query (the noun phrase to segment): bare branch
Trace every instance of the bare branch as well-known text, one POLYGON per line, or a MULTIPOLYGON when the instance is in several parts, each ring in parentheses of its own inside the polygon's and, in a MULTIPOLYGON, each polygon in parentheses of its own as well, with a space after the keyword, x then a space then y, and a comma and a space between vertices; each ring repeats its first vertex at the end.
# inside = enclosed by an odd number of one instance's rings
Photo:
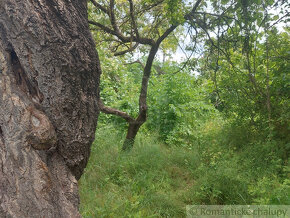
POLYGON ((268 29, 283 21, 283 19, 289 17, 290 16, 290 12, 288 12, 283 16, 281 17, 275 22, 268 27, 268 29))
POLYGON ((115 0, 110 0, 109 11, 109 15, 111 24, 115 32, 121 40, 126 38, 121 31, 120 31, 118 26, 117 25, 114 9, 115 5, 115 0))
POLYGON ((109 28, 100 23, 90 20, 89 19, 89 24, 91 24, 97 27, 98 27, 105 32, 109 34, 113 35, 117 37, 124 43, 128 43, 133 41, 134 42, 146 45, 151 45, 151 46, 155 44, 154 40, 149 38, 145 38, 141 37, 137 40, 136 36, 135 38, 134 36, 132 40, 130 37, 125 37, 124 35, 117 32, 116 31, 109 28))
POLYGON ((98 100, 98 105, 101 112, 108 114, 116 115, 123 118, 124 119, 128 122, 134 122, 135 120, 131 116, 124 112, 116 109, 105 106, 104 105, 101 99, 98 100))
POLYGON ((105 32, 109 34, 117 36, 119 38, 116 32, 113 30, 107 27, 100 23, 93 21, 89 20, 88 22, 90 22, 88 23, 98 27, 105 32))
POLYGON ((139 43, 135 43, 134 45, 130 47, 126 50, 114 53, 114 56, 118 56, 126 54, 126 53, 134 51, 137 47, 138 47, 139 43))
POLYGON ((134 12, 134 7, 133 2, 132 0, 128 0, 130 5, 130 15, 132 23, 132 26, 136 35, 137 41, 139 38, 139 34, 137 26, 135 17, 134 12))
POLYGON ((104 13, 109 14, 108 10, 103 6, 95 1, 96 0, 90 0, 95 7, 103 11, 104 13))

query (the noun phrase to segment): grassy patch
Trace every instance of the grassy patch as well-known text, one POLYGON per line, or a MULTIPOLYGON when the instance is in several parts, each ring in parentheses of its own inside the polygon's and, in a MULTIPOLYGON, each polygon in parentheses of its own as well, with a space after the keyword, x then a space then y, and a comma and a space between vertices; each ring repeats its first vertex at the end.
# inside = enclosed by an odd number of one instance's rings
POLYGON ((199 138, 192 146, 184 147, 169 146, 162 143, 157 136, 140 133, 136 141, 134 149, 130 152, 120 152, 124 136, 116 131, 113 126, 105 126, 96 131, 96 142, 92 147, 92 151, 89 163, 80 181, 81 211, 83 217, 185 217, 185 206, 195 204, 289 204, 289 180, 287 180, 287 168, 284 167, 275 143, 264 143, 242 142, 238 140, 227 141, 227 137, 237 138, 242 137, 238 134, 245 134, 245 130, 241 130, 235 137, 226 132, 229 128, 224 129, 220 127, 214 131, 202 127, 199 138))

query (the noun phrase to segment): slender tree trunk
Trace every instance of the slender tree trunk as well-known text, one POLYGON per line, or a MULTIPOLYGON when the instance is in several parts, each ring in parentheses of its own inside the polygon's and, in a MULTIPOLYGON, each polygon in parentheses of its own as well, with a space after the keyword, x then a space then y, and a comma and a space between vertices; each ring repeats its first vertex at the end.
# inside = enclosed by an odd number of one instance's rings
POLYGON ((97 105, 99 76, 98 59, 94 44, 88 26, 86 0, 29 0, 25 1, 13 0, 0 0, 0 7, 0 217, 80 217, 78 210, 79 200, 77 182, 81 175, 88 159, 97 121, 98 111, 97 105))
POLYGON ((135 140, 137 134, 139 129, 141 126, 145 121, 140 123, 135 121, 134 122, 130 122, 128 128, 126 138, 123 144, 122 150, 125 151, 129 151, 133 148, 135 140))
MULTIPOLYGON (((134 9, 133 1, 129 0, 130 15, 131 21, 131 36, 129 37, 124 34, 119 27, 116 21, 116 16, 114 8, 115 6, 115 0, 110 0, 109 6, 105 7, 94 0, 91 0, 92 4, 99 10, 109 17, 109 21, 112 27, 112 28, 101 23, 93 21, 89 21, 89 23, 99 28, 103 31, 116 37, 123 43, 129 43, 135 42, 136 44, 130 48, 126 50, 119 52, 114 53, 116 56, 125 54, 125 53, 133 51, 140 44, 146 45, 151 47, 146 62, 145 67, 140 61, 136 61, 141 65, 143 69, 143 73, 140 93, 139 98, 139 110, 138 117, 135 119, 125 112, 112 108, 104 106, 100 99, 99 103, 100 111, 108 114, 112 114, 123 118, 128 122, 128 126, 127 135, 125 140, 123 144, 122 150, 131 150, 134 144, 135 138, 141 126, 146 122, 147 116, 147 94, 148 86, 154 59, 161 43, 166 38, 176 29, 179 24, 171 25, 165 31, 156 41, 152 38, 142 37, 139 33, 137 22, 134 9)), ((187 20, 193 19, 194 14, 202 1, 203 0, 197 0, 194 5, 191 11, 183 17, 187 20)), ((156 7, 160 2, 155 5, 156 7)))

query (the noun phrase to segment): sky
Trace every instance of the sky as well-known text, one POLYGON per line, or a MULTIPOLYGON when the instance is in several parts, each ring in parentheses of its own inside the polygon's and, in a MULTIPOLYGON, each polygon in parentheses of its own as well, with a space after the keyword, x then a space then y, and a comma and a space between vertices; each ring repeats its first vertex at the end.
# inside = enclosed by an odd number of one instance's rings
MULTIPOLYGON (((170 60, 174 60, 178 62, 182 62, 186 60, 191 54, 191 52, 186 52, 185 48, 187 44, 190 44, 190 37, 188 34, 187 36, 184 40, 180 42, 178 47, 175 53, 172 54, 172 59, 170 60)), ((280 8, 276 8, 269 10, 269 13, 274 15, 273 16, 277 15, 280 17, 281 17, 280 8)), ((281 22, 275 25, 277 27, 278 31, 282 31, 283 29, 286 25, 289 27, 289 23, 287 24, 281 22)), ((286 14, 288 11, 288 17, 290 16, 289 11, 290 6, 286 4, 287 7, 284 8, 286 14)), ((194 58, 200 56, 197 54, 192 54, 194 58)), ((160 51, 159 54, 159 58, 162 56, 160 51)), ((273 21, 272 23, 274 23, 273 21)), ((186 33, 185 34, 186 36, 186 33)))

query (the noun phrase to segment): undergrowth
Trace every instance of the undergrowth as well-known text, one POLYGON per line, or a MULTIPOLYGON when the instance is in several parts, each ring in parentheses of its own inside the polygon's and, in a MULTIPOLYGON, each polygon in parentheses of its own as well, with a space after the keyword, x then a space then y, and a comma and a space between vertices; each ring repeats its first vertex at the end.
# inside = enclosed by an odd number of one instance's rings
POLYGON ((93 145, 90 160, 80 181, 81 212, 84 217, 185 217, 185 206, 195 204, 290 204, 289 197, 289 167, 282 151, 279 151, 279 141, 271 140, 263 140, 255 137, 254 131, 241 127, 237 127, 218 121, 213 121, 203 124, 198 131, 199 136, 193 136, 192 143, 187 146, 176 146, 162 143, 158 135, 143 131, 138 134, 134 148, 131 152, 121 152, 121 148, 124 137, 113 125, 104 125, 97 130, 95 143, 93 145))

